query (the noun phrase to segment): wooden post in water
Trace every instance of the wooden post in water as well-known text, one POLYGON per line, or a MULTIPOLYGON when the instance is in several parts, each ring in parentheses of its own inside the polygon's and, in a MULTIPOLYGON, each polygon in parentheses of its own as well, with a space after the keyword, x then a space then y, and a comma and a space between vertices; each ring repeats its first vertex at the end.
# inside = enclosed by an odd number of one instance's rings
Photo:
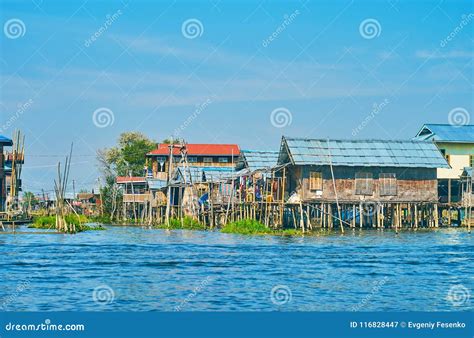
POLYGON ((283 229, 284 223, 283 225, 284 207, 285 203, 284 198, 285 200, 286 179, 286 167, 283 168, 283 173, 281 191, 280 212, 280 225, 283 229))
POLYGON ((356 206, 354 203, 352 206, 352 228, 356 229, 356 206))

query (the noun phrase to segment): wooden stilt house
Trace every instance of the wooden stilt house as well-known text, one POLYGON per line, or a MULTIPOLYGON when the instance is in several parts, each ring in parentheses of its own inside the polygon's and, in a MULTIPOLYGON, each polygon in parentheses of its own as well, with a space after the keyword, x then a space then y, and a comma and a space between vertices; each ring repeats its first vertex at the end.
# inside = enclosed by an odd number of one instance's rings
POLYGON ((287 200, 303 209, 303 204, 311 206, 306 213, 300 212, 301 217, 300 221, 316 223, 324 227, 332 227, 335 223, 354 227, 359 226, 382 227, 386 226, 399 227, 405 225, 414 226, 438 226, 437 204, 438 200, 437 177, 437 168, 450 168, 444 158, 434 143, 415 141, 361 140, 324 140, 283 137, 278 162, 281 166, 287 163, 285 188, 287 200))

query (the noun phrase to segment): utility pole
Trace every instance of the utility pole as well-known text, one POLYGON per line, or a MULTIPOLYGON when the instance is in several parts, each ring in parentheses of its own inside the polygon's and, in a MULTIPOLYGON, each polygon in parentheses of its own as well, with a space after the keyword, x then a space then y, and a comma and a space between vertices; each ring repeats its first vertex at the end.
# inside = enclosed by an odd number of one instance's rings
POLYGON ((73 178, 72 182, 73 188, 73 200, 77 199, 76 198, 75 185, 75 181, 73 178))
POLYGON ((98 178, 97 179, 99 187, 99 191, 101 203, 100 206, 101 211, 101 215, 103 218, 104 214, 104 202, 102 192, 101 179, 100 177, 98 178))
POLYGON ((171 178, 173 166, 173 162, 174 142, 172 138, 170 146, 169 144, 169 146, 170 152, 168 170, 168 174, 167 183, 168 187, 167 192, 167 198, 166 217, 166 221, 168 228, 170 225, 170 219, 171 199, 171 178))

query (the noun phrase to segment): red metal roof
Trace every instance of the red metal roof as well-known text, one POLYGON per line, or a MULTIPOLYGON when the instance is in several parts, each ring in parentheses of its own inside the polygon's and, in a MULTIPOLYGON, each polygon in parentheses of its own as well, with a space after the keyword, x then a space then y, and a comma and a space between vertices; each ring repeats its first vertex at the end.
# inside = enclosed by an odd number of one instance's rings
POLYGON ((146 182, 146 178, 144 177, 122 177, 118 176, 120 177, 116 177, 116 182, 119 184, 130 183, 134 182, 135 183, 144 183, 146 182))
MULTIPOLYGON (((240 149, 238 145, 232 144, 187 144, 186 147, 187 147, 188 155, 193 156, 197 156, 201 155, 208 156, 216 156, 220 155, 231 156, 240 156, 240 149)), ((158 148, 149 153, 148 155, 153 155, 164 156, 169 155, 170 151, 169 148, 170 144, 159 144, 158 148)), ((180 155, 180 148, 176 144, 173 150, 173 155, 180 155)))

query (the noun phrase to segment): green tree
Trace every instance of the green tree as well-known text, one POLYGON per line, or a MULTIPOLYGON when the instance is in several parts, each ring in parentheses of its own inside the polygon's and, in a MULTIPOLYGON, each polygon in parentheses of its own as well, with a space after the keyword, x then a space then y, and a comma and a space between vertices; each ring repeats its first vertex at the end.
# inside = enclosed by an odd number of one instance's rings
POLYGON ((102 149, 97 152, 97 157, 99 164, 99 168, 103 174, 104 184, 101 188, 102 208, 104 215, 109 216, 112 220, 119 217, 122 204, 122 193, 116 183, 116 176, 144 176, 144 168, 146 164, 146 154, 155 149, 156 143, 141 133, 137 132, 127 132, 121 134, 115 147, 102 149))
POLYGON ((31 192, 29 192, 27 191, 23 193, 23 209, 26 210, 30 210, 36 207, 39 203, 39 202, 35 195, 31 192))
POLYGON ((117 176, 144 176, 144 167, 146 163, 146 154, 148 153, 156 147, 156 143, 141 133, 137 132, 127 132, 120 135, 117 146, 110 148, 99 150, 98 155, 99 162, 102 170, 110 174, 114 174, 117 176))

